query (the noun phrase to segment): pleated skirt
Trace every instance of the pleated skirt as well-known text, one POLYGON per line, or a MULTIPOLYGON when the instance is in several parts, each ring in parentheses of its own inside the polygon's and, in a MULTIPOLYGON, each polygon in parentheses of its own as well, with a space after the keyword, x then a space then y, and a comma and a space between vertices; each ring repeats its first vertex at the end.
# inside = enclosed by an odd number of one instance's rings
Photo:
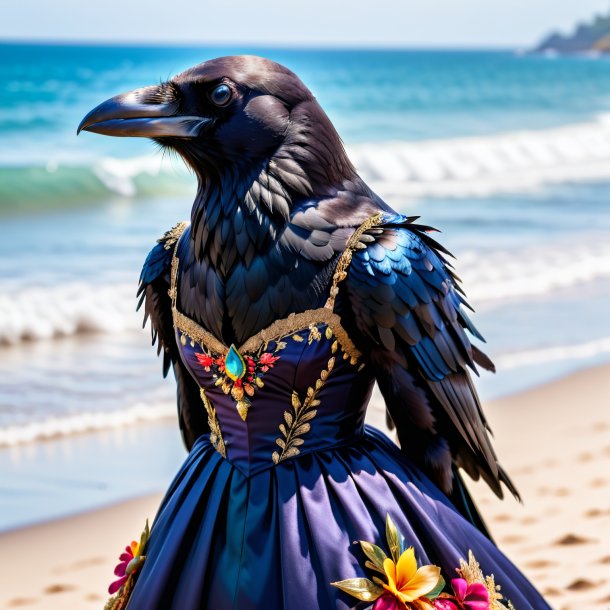
POLYGON ((127 610, 255 610, 330 610, 368 607, 329 584, 334 581, 368 575, 358 541, 363 539, 385 548, 385 514, 389 514, 421 563, 441 566, 446 581, 456 576, 456 569, 472 549, 485 574, 491 574, 517 610, 541 610, 550 608, 529 582, 491 541, 464 519, 440 490, 403 456, 396 446, 382 433, 368 426, 364 437, 356 443, 298 456, 248 477, 216 452, 206 435, 198 439, 170 487, 155 519, 146 552, 146 559, 129 602, 127 610))

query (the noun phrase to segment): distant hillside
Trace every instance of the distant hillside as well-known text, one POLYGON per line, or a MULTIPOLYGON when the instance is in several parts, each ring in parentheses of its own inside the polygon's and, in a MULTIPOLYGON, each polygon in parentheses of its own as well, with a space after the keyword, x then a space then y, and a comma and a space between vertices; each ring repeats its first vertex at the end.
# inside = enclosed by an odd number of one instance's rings
POLYGON ((579 24, 571 35, 565 35, 556 32, 551 34, 540 43, 532 52, 541 53, 555 52, 563 54, 575 54, 591 52, 606 53, 610 53, 610 15, 599 15, 590 23, 583 23, 579 24))

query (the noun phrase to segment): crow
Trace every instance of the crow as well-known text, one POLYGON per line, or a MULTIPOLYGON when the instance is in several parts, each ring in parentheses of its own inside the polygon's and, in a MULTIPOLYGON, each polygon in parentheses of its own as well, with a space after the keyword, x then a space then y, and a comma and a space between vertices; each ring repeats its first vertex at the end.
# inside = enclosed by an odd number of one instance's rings
MULTIPOLYGON (((148 137, 181 156, 194 173, 199 184, 192 208, 189 240, 180 241, 180 310, 226 344, 239 344, 279 318, 316 307, 328 287, 338 259, 355 227, 378 212, 384 220, 362 234, 337 296, 337 310, 352 340, 371 364, 402 450, 452 501, 461 513, 489 536, 464 485, 459 468, 476 480, 482 477, 500 498, 503 484, 519 499, 518 492, 499 463, 490 440, 490 430, 470 375, 480 367, 493 370, 493 363, 469 338, 483 339, 465 312, 469 307, 445 248, 432 238, 433 229, 418 222, 418 217, 398 214, 367 186, 350 161, 338 133, 310 91, 293 72, 275 62, 255 56, 233 56, 209 60, 165 82, 113 97, 89 112, 78 129, 107 135, 148 137)), ((143 267, 139 286, 140 304, 145 303, 145 321, 150 318, 153 342, 164 355, 164 375, 173 367, 177 383, 179 421, 187 449, 208 429, 197 386, 181 361, 174 332, 169 289, 173 235, 170 231, 151 251, 143 267)))

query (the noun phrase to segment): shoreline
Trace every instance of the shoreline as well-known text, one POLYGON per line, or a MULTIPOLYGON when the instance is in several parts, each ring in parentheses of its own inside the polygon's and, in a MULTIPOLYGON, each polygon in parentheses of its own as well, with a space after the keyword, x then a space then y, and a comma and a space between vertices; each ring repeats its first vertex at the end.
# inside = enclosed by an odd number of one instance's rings
MULTIPOLYGON (((585 607, 595 610, 607 610, 610 600, 610 478, 610 413, 606 407, 610 386, 610 364, 576 372, 546 384, 489 402, 485 409, 495 434, 495 446, 503 464, 521 492, 525 504, 520 505, 511 498, 500 501, 482 484, 469 482, 469 486, 498 544, 548 598, 549 602, 562 610, 574 610, 585 607)), ((138 536, 147 517, 151 522, 163 494, 154 493, 73 515, 21 527, 0 533, 0 562, 4 567, 4 586, 0 593, 0 607, 52 610, 62 608, 100 608, 107 597, 105 590, 113 578, 112 572, 122 548, 138 536)), ((369 421, 379 426, 383 423, 382 410, 372 406, 369 421)))

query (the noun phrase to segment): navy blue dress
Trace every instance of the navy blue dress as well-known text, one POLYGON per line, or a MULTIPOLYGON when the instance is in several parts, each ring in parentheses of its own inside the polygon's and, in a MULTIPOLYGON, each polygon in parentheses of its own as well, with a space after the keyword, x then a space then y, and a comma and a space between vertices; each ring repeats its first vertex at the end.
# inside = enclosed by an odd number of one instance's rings
POLYGON ((175 299, 179 261, 174 253, 171 290, 175 330, 183 361, 200 387, 202 407, 206 409, 211 431, 197 440, 163 500, 146 547, 146 558, 128 603, 128 610, 263 609, 326 610, 370 607, 331 585, 333 581, 369 576, 361 548, 353 541, 364 540, 384 547, 386 515, 390 515, 421 564, 436 564, 449 583, 462 559, 472 550, 486 575, 490 573, 517 610, 549 608, 529 582, 487 537, 464 519, 445 496, 383 433, 363 423, 374 382, 366 357, 357 350, 342 326, 331 296, 320 308, 281 319, 239 346, 227 346, 177 310, 175 299))

